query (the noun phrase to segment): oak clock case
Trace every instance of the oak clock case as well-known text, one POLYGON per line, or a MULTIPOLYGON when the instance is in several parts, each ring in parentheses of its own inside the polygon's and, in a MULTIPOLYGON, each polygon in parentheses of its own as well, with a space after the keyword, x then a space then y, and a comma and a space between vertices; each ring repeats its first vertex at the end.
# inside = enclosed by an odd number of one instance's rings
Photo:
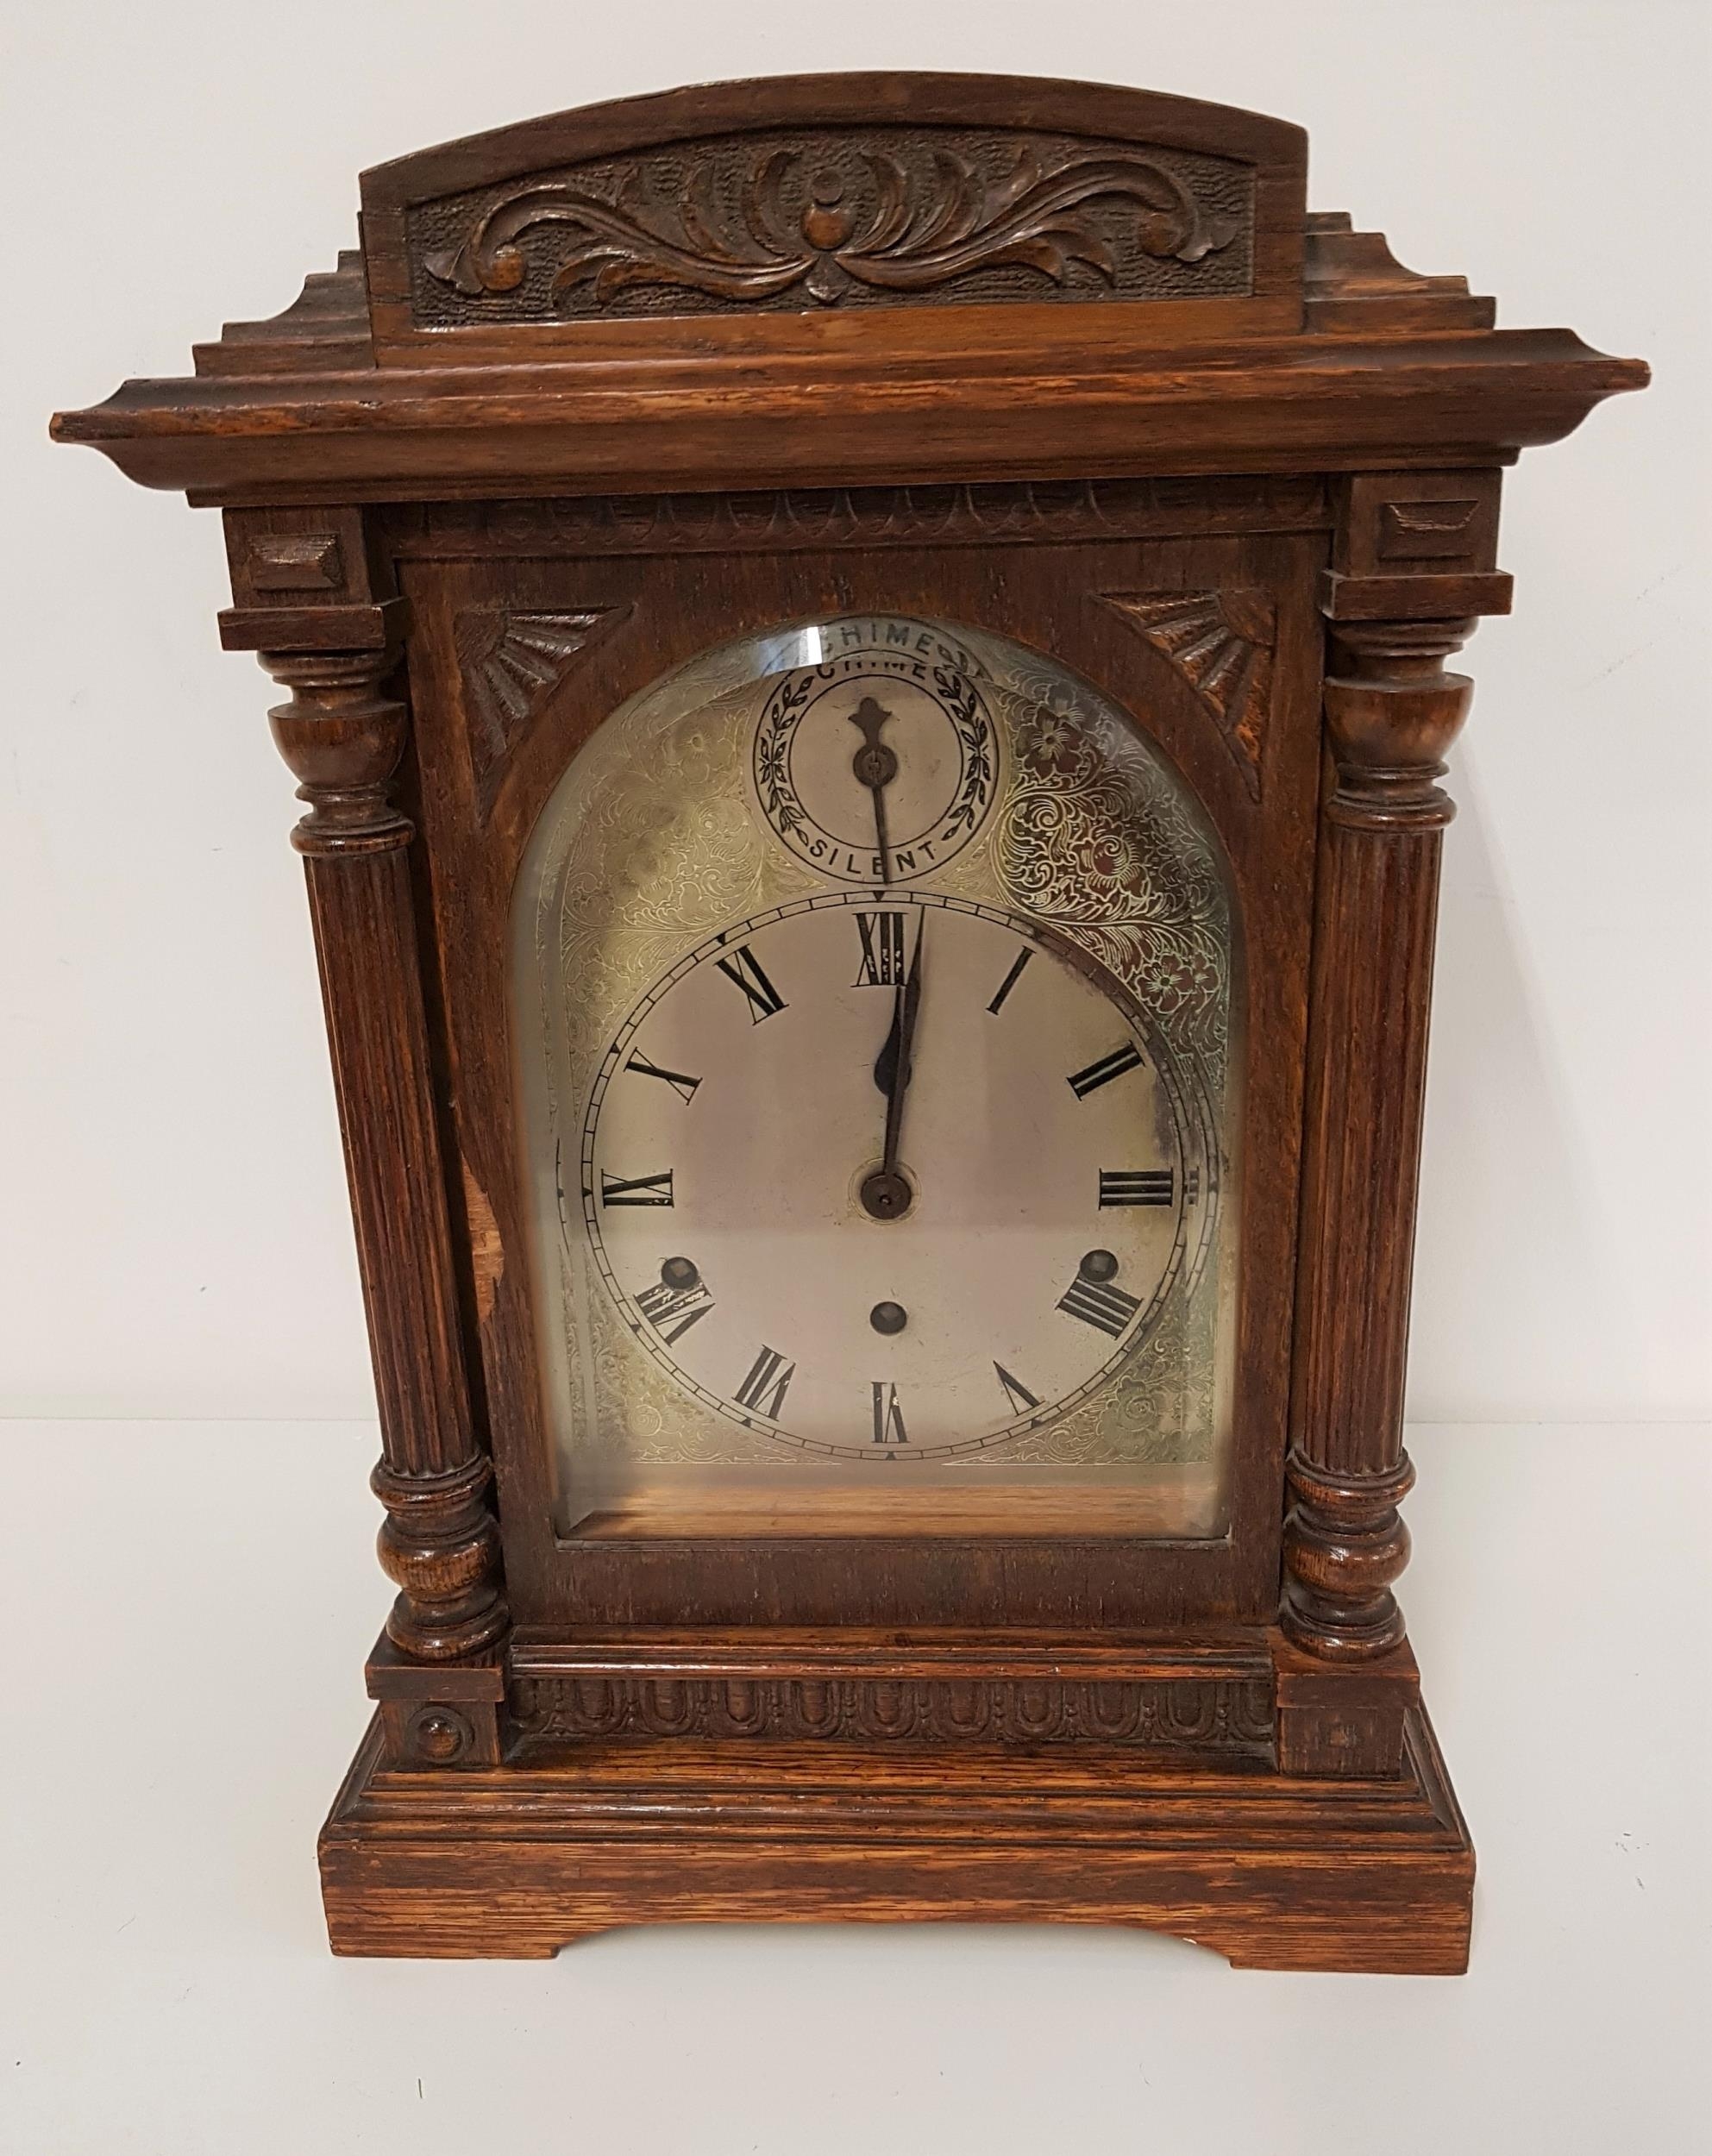
POLYGON ((224 515, 233 590, 220 631, 281 685, 270 723, 292 769, 376 1371, 381 1561, 398 1595, 366 1669, 376 1714, 319 1844, 329 1939, 341 1953, 539 1955, 617 1923, 700 1918, 1038 1918, 1150 1925, 1260 1966, 1450 1972, 1466 1965, 1474 1857, 1422 1702, 1395 1585, 1408 1561, 1402 1382, 1445 770, 1471 689, 1445 662, 1511 592, 1496 555, 1501 471, 1646 374, 1558 330, 1503 329, 1460 279, 1414 273, 1345 216, 1308 214, 1301 131, 1262 116, 1130 90, 1011 78, 892 73, 718 85, 563 113, 365 173, 360 245, 273 323, 231 325, 182 381, 134 383, 53 431, 224 515))

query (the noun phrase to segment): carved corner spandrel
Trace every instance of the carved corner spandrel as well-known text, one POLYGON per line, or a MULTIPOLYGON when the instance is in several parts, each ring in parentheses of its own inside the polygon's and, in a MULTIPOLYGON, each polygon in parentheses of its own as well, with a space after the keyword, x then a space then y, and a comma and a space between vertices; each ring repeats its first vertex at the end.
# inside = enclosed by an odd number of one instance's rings
POLYGON ((1102 601, 1170 663, 1213 721, 1251 802, 1259 802, 1276 628, 1275 601, 1257 588, 1233 587, 1221 590, 1101 594, 1102 601))

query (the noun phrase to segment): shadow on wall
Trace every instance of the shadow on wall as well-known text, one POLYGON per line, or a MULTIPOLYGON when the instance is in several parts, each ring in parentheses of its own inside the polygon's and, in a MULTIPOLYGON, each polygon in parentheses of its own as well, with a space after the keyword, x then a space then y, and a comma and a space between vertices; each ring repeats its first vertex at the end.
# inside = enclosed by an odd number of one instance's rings
POLYGON ((1526 925, 1484 806, 1477 748, 1458 745, 1446 783, 1459 808, 1445 842, 1414 1287, 1408 1414, 1420 1421, 1591 1420, 1617 1413, 1645 1391, 1645 1334, 1617 1244, 1585 1163, 1628 1139, 1623 1132, 1579 1128, 1561 1050, 1528 952, 1526 925))

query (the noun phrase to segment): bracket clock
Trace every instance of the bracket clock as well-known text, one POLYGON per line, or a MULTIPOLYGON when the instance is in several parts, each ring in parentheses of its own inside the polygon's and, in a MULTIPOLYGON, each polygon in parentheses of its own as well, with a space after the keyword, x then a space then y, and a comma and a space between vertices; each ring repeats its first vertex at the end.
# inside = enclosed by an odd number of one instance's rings
POLYGON ((276 320, 229 326, 183 380, 135 382, 54 430, 224 516, 234 597, 220 631, 281 685, 272 730, 293 773, 379 1400, 380 1559, 399 1595, 367 1667, 376 1715, 320 1841, 331 1943, 341 1953, 540 1956, 603 1927, 669 1919, 1064 1918, 1160 1927, 1259 1966, 1454 1972, 1465 1964, 1474 1857, 1427 1717, 1393 1585, 1406 1562, 1402 1383, 1445 757, 1471 693, 1445 661, 1511 592, 1495 555, 1501 468, 1646 375, 1558 330, 1504 330, 1459 278, 1413 274, 1345 216, 1305 214, 1306 137, 1275 119, 1124 88, 886 73, 726 84, 565 113, 407 157, 363 176, 361 243, 276 320))

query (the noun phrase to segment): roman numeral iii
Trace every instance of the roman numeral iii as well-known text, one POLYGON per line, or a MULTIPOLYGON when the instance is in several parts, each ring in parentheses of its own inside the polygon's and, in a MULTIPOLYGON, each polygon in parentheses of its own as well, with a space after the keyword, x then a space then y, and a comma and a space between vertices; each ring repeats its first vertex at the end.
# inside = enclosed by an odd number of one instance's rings
POLYGON ((632 1052, 624 1067, 626 1070, 662 1081, 672 1087, 687 1105, 691 1101, 700 1082, 699 1078, 658 1067, 637 1052, 632 1052))
POLYGON ((671 1207, 674 1203, 672 1170, 634 1179, 618 1179, 602 1171, 600 1196, 603 1205, 611 1207, 618 1206, 671 1207))
POLYGON ((1132 1042, 1126 1044, 1069 1077, 1068 1081, 1077 1098, 1081 1099, 1142 1064, 1143 1058, 1139 1050, 1132 1042))
POLYGON ((1119 1337, 1140 1307, 1140 1301, 1110 1282, 1092 1282, 1080 1274, 1056 1307, 1115 1338, 1119 1337))
POLYGON ((781 1354, 764 1344, 735 1396, 737 1403, 776 1422, 781 1413, 789 1384, 796 1371, 795 1363, 787 1364, 781 1354))
POLYGON ((1099 1170, 1099 1204, 1101 1208, 1145 1206, 1170 1206, 1173 1201, 1175 1188, 1175 1169, 1129 1171, 1099 1170))
POLYGON ((743 945, 731 956, 722 956, 716 962, 718 969, 740 988, 748 1000, 752 1024, 759 1024, 787 1006, 756 959, 749 945, 743 945))
POLYGON ((854 986, 899 986, 905 981, 905 916, 900 912, 858 912, 856 917, 862 946, 861 968, 854 986))

